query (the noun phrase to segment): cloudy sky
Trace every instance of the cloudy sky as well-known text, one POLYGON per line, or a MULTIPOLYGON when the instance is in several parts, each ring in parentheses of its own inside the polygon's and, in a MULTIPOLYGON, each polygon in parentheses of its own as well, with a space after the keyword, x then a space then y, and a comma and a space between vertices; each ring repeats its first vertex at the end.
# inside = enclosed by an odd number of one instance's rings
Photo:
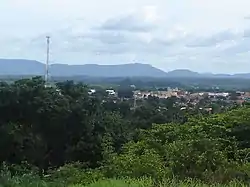
POLYGON ((89 63, 106 64, 118 64, 134 62, 147 63, 166 71, 177 69, 188 69, 201 72, 230 73, 250 72, 250 0, 124 0, 9 0, 0 0, 0 24, 1 28, 0 43, 0 58, 21 58, 45 61, 46 44, 45 35, 51 35, 51 63, 85 64, 89 63))

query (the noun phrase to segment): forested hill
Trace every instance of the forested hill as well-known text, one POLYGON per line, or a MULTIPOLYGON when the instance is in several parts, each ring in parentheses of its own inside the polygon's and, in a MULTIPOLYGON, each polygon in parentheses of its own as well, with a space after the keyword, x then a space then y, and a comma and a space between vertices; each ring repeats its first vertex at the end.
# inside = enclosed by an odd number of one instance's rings
POLYGON ((196 179, 208 184, 214 183, 225 183, 237 179, 243 184, 249 180, 250 161, 249 157, 250 139, 250 109, 248 105, 240 107, 228 108, 216 114, 201 113, 199 107, 191 112, 181 110, 174 97, 162 100, 152 97, 139 103, 137 108, 133 107, 134 100, 125 99, 115 99, 104 93, 100 92, 95 95, 88 95, 88 88, 82 84, 75 84, 69 81, 56 84, 57 88, 45 88, 43 80, 38 77, 31 79, 19 80, 12 84, 0 83, 0 160, 1 164, 0 183, 9 186, 21 186, 22 182, 31 183, 35 185, 34 181, 41 181, 41 187, 46 183, 50 186, 68 186, 76 184, 84 185, 97 180, 119 178, 128 180, 149 181, 145 187, 156 186, 164 181, 175 180, 196 179))
MULTIPOLYGON (((81 65, 70 65, 66 64, 52 63, 49 68, 50 76, 55 77, 69 77, 80 76, 109 78, 120 77, 140 77, 163 78, 225 78, 250 79, 250 73, 228 74, 199 73, 185 69, 177 69, 172 71, 166 72, 153 66, 149 64, 139 63, 132 63, 112 65, 85 64, 81 65)), ((0 59, 0 76, 43 76, 45 73, 45 65, 42 63, 34 60, 18 59, 0 59)), ((168 67, 165 68, 168 69, 168 67)))
MULTIPOLYGON (((146 76, 153 77, 163 77, 167 74, 165 72, 152 66, 148 64, 133 63, 133 64, 108 65, 87 64, 83 65, 78 65, 56 64, 50 64, 50 76, 78 76, 105 77, 142 77, 146 76)), ((7 59, 0 59, 0 75, 45 75, 45 65, 37 61, 29 60, 7 59)))

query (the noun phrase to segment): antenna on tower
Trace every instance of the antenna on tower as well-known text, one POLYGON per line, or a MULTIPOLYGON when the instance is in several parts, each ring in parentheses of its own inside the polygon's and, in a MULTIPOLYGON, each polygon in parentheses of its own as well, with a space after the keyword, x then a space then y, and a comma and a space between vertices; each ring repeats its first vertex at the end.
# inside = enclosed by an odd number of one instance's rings
POLYGON ((47 54, 46 65, 46 69, 45 80, 46 86, 48 84, 49 74, 49 54, 50 50, 49 52, 50 48, 50 36, 46 36, 47 42, 47 54))

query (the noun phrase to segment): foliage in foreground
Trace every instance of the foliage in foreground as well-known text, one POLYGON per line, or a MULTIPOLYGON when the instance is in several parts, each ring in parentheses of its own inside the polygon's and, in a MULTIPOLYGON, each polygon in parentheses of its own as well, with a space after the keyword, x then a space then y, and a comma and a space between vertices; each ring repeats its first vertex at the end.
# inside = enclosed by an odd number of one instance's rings
POLYGON ((223 113, 214 115, 197 117, 188 117, 175 105, 176 101, 172 97, 170 100, 162 101, 152 98, 144 102, 143 106, 132 110, 130 101, 119 101, 115 102, 104 96, 89 96, 84 85, 69 82, 57 84, 61 91, 59 92, 53 88, 45 88, 43 83, 38 77, 31 80, 21 80, 10 85, 0 84, 0 161, 7 164, 2 164, 2 172, 0 184, 4 186, 38 186, 103 185, 113 183, 117 186, 122 186, 129 181, 135 186, 142 182, 144 186, 167 186, 187 186, 190 182, 192 186, 205 184, 224 184, 233 185, 232 181, 239 180, 238 184, 248 183, 250 176, 250 110, 249 106, 239 108, 223 113), (124 180, 106 180, 109 179, 123 179, 128 178, 124 180), (180 184, 176 181, 185 181, 180 184))
POLYGON ((2 178, 1 177, 0 186, 1 187, 206 187, 210 186, 215 187, 245 187, 249 186, 245 184, 238 181, 233 181, 227 184, 206 184, 197 180, 193 180, 191 179, 182 181, 174 180, 176 179, 168 180, 164 180, 160 182, 156 183, 151 179, 149 178, 131 179, 128 178, 119 180, 120 179, 106 179, 94 181, 93 182, 84 184, 84 181, 83 183, 79 183, 65 184, 63 182, 57 181, 50 182, 45 179, 43 180, 38 177, 35 177, 31 175, 23 175, 25 176, 17 177, 11 177, 9 179, 6 175, 4 179, 2 178))

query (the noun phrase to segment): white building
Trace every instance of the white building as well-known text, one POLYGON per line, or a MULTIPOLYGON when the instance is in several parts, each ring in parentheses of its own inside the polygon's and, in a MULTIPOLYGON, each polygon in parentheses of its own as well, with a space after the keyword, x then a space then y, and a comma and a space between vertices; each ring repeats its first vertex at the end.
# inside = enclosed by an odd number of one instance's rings
POLYGON ((116 95, 116 94, 115 90, 106 90, 106 92, 110 95, 116 95))
POLYGON ((97 91, 94 89, 90 89, 88 93, 89 95, 90 93, 90 95, 95 93, 97 91))

